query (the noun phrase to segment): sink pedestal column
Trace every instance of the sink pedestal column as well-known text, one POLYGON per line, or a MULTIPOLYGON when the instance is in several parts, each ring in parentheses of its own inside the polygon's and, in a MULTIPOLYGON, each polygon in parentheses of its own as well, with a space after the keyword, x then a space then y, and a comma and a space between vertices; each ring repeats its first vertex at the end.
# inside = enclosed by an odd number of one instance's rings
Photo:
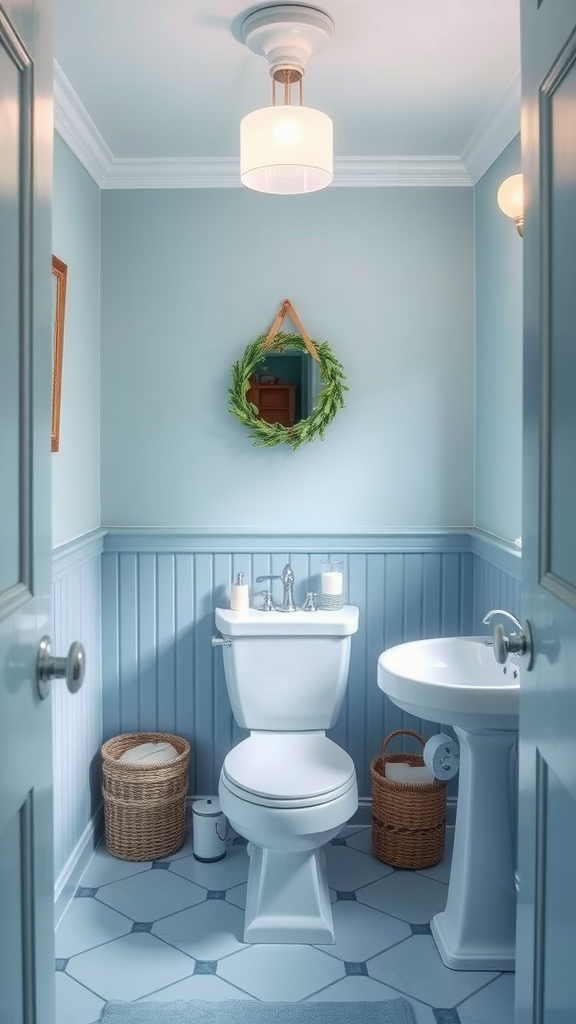
POLYGON ((431 929, 440 955, 446 967, 462 970, 513 971, 515 967, 515 924, 516 914, 515 867, 511 759, 512 749, 517 739, 517 731, 480 730, 471 732, 455 727, 460 746, 460 772, 454 846, 446 909, 431 920, 431 929))

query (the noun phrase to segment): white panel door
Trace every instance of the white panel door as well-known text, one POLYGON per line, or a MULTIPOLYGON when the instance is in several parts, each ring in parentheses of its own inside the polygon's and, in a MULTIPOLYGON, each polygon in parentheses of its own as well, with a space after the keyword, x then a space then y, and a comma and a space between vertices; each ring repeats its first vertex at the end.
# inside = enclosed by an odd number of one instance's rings
POLYGON ((576 1016, 576 0, 523 0, 521 13, 523 94, 522 141, 526 212, 524 235, 524 376, 523 613, 532 623, 535 655, 533 671, 522 674, 520 734, 519 865, 520 892, 518 910, 516 1024, 574 1024, 576 1016))
POLYGON ((48 631, 51 551, 50 524, 51 286, 52 70, 49 0, 4 0, 0 7, 0 739, 2 754, 0 770, 0 1021, 4 1024, 54 1024, 53 971, 52 771, 50 701, 39 699, 36 687, 36 660, 39 640, 48 631))

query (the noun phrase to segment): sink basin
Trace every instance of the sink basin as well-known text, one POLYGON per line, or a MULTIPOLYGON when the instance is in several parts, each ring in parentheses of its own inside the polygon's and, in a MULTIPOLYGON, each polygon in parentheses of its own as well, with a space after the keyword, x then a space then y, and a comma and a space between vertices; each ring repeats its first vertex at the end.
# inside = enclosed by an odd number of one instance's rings
POLYGON ((486 637, 450 637, 419 640, 398 645, 383 652, 378 661, 378 685, 399 708, 419 718, 447 725, 465 728, 516 729, 518 718, 520 671, 518 663, 498 664, 495 659, 493 648, 486 637))

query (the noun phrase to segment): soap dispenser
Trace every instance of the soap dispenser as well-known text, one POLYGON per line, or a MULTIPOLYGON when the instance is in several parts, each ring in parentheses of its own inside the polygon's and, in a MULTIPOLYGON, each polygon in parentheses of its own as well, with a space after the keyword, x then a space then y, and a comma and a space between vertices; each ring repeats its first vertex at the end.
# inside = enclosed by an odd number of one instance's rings
POLYGON ((249 585, 244 583, 244 573, 240 572, 237 575, 236 583, 232 583, 231 590, 230 607, 232 611, 244 612, 249 610, 249 585))

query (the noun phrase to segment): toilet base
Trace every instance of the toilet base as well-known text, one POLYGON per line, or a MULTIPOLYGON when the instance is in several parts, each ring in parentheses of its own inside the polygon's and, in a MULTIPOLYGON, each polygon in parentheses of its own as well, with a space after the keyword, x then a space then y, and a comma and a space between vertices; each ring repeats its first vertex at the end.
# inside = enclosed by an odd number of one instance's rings
POLYGON ((284 851, 259 847, 250 841, 247 848, 250 856, 245 917, 244 943, 288 943, 333 944, 335 940, 332 913, 326 869, 326 857, 322 848, 300 851, 284 851))

